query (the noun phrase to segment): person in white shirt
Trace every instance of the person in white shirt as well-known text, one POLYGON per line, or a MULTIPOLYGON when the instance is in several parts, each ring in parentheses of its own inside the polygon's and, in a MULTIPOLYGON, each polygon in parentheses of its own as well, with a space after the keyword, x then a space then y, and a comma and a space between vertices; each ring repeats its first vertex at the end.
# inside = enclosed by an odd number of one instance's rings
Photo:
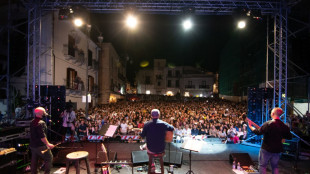
POLYGON ((181 142, 183 132, 181 127, 177 124, 174 132, 174 135, 177 141, 177 142, 181 142))
POLYGON ((60 116, 63 118, 63 122, 62 127, 63 125, 63 131, 62 131, 64 138, 63 136, 63 140, 67 133, 69 133, 71 137, 71 139, 72 141, 75 134, 75 124, 76 116, 74 110, 73 112, 73 107, 72 105, 68 105, 67 107, 66 105, 66 110, 63 112, 62 112, 60 116))
POLYGON ((128 126, 125 120, 124 119, 120 125, 120 131, 122 135, 126 135, 128 130, 128 126))
POLYGON ((188 124, 186 124, 184 129, 182 131, 183 137, 184 135, 184 140, 191 138, 191 129, 188 124))

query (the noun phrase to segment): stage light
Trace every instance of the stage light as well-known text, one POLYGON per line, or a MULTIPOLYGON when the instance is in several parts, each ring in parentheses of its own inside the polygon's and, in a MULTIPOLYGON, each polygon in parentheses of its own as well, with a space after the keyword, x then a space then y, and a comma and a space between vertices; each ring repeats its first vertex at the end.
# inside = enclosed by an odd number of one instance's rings
POLYGON ((188 20, 183 21, 183 26, 184 30, 188 30, 192 28, 192 23, 190 19, 186 19, 188 20))
POLYGON ((246 25, 246 22, 242 20, 238 22, 238 28, 240 29, 244 29, 246 25))
POLYGON ((75 26, 80 27, 83 25, 83 20, 81 18, 78 18, 74 19, 74 22, 75 26))
POLYGON ((136 27, 138 23, 137 18, 134 16, 130 14, 127 16, 126 23, 126 25, 130 28, 132 29, 136 28, 136 27))

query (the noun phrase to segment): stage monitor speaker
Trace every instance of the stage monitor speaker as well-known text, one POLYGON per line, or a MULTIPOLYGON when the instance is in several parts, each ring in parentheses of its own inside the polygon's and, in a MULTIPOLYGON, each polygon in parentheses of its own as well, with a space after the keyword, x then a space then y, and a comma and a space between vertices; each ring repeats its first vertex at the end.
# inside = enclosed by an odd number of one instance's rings
POLYGON ((240 165, 243 166, 250 166, 250 165, 254 166, 254 164, 251 158, 248 153, 231 153, 229 156, 229 160, 232 165, 233 161, 236 161, 236 163, 240 162, 240 165))
POLYGON ((179 167, 181 167, 183 158, 183 154, 182 152, 170 151, 170 154, 168 150, 166 150, 165 153, 164 160, 163 158, 165 165, 169 165, 170 164, 175 165, 179 167), (170 157, 170 162, 169 159, 169 155, 170 157))
POLYGON ((143 151, 132 151, 131 155, 132 159, 132 162, 134 166, 139 165, 148 164, 149 158, 147 154, 147 151, 145 150, 143 151))

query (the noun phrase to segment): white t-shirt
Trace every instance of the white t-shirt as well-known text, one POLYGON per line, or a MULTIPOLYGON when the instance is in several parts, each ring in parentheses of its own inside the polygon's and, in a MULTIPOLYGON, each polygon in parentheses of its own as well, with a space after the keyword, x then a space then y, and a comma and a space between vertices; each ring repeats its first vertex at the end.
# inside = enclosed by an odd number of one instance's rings
POLYGON ((120 124, 121 130, 120 128, 121 133, 127 133, 128 125, 126 123, 122 123, 120 124))
POLYGON ((76 119, 75 112, 73 111, 69 113, 66 111, 64 111, 63 120, 63 127, 72 127, 73 125, 73 123, 75 120, 76 119))

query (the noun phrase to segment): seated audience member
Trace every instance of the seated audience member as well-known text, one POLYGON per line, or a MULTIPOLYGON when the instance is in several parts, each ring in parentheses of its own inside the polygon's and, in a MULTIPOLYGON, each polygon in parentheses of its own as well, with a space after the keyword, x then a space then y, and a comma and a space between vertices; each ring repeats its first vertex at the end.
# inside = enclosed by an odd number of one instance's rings
POLYGON ((240 141, 237 133, 236 132, 233 138, 234 145, 235 144, 240 143, 240 141))
POLYGON ((199 130, 198 136, 199 135, 206 135, 205 127, 202 126, 199 130))
POLYGON ((183 130, 183 135, 185 139, 192 137, 191 136, 191 129, 187 123, 185 127, 183 130))
POLYGON ((199 132, 198 127, 197 129, 197 124, 194 124, 193 129, 191 131, 191 135, 193 136, 197 136, 199 132))
POLYGON ((222 139, 226 139, 227 138, 226 129, 226 128, 221 127, 219 132, 218 133, 218 137, 222 139))
POLYGON ((78 128, 78 132, 80 140, 81 140, 85 141, 87 136, 87 130, 88 132, 87 123, 86 125, 84 118, 83 120, 82 118, 81 123, 78 128))
POLYGON ((214 125, 213 125, 210 130, 210 136, 213 137, 217 137, 217 133, 218 135, 217 131, 218 132, 215 127, 214 125))
POLYGON ((138 128, 140 128, 140 129, 144 127, 144 124, 142 120, 138 123, 138 128))

